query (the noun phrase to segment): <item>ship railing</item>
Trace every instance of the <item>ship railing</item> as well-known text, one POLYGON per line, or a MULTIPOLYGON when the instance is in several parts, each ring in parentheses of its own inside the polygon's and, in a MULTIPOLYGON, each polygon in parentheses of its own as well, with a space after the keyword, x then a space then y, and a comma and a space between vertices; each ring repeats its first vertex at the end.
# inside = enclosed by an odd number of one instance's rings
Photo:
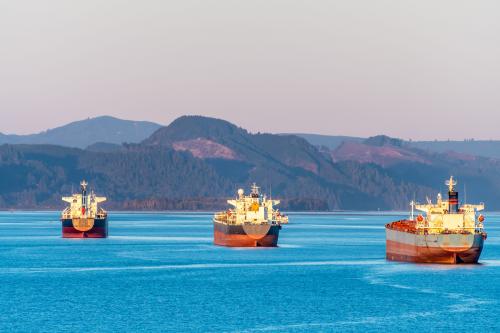
POLYGON ((229 217, 226 213, 223 213, 219 214, 215 214, 215 220, 226 223, 231 224, 236 224, 236 215, 230 215, 229 217))
POLYGON ((269 221, 265 220, 261 221, 260 222, 256 220, 252 221, 242 221, 238 223, 238 222, 235 215, 231 216, 228 217, 227 215, 224 214, 220 215, 215 215, 214 218, 217 221, 228 224, 237 224, 254 225, 259 224, 263 225, 271 223, 272 224, 280 224, 274 220, 269 221))
POLYGON ((482 229, 478 230, 479 229, 475 227, 467 228, 457 228, 451 229, 436 227, 422 227, 420 228, 416 228, 416 231, 422 233, 428 233, 430 229, 431 230, 435 230, 438 232, 432 232, 432 234, 444 234, 459 233, 472 234, 476 232, 482 232, 482 229))
POLYGON ((288 218, 284 219, 277 219, 275 218, 270 221, 272 225, 273 224, 287 224, 288 222, 288 218))
POLYGON ((243 224, 248 225, 264 225, 269 224, 269 222, 265 220, 263 221, 259 221, 261 222, 255 221, 244 221, 243 224))
POLYGON ((68 208, 64 209, 61 214, 62 218, 65 219, 70 219, 72 217, 71 214, 71 210, 68 206, 68 208))
POLYGON ((289 219, 288 220, 288 216, 285 215, 280 213, 281 212, 277 212, 273 214, 272 213, 272 217, 271 222, 274 224, 287 224, 289 219))
MULTIPOLYGON (((428 226, 419 227, 416 229, 441 229, 445 230, 446 229, 450 229, 448 228, 436 226, 430 226, 426 225, 428 226)), ((476 229, 477 227, 477 225, 473 227, 460 227, 454 228, 454 230, 465 229, 476 229)))
MULTIPOLYGON (((72 219, 73 217, 71 210, 67 209, 69 210, 64 210, 61 215, 62 218, 65 219, 72 219)), ((94 218, 99 219, 103 219, 107 217, 107 213, 104 212, 100 212, 96 214, 94 218)), ((92 214, 90 214, 86 217, 92 218, 92 214)))
POLYGON ((97 213, 96 214, 96 218, 98 219, 102 219, 106 218, 107 214, 108 213, 103 212, 99 212, 97 213))

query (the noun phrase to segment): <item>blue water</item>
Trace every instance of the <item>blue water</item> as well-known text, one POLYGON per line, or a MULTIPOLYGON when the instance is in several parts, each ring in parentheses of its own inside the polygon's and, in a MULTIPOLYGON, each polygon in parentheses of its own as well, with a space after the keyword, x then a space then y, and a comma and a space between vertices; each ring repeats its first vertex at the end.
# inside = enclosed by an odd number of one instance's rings
POLYGON ((0 216, 0 332, 318 332, 356 331, 363 332, 399 332, 403 331, 444 332, 452 329, 456 332, 500 331, 500 215, 488 214, 487 226, 489 234, 481 260, 482 265, 466 266, 442 266, 389 263, 384 260, 385 250, 384 223, 402 216, 397 214, 291 214, 290 224, 282 229, 279 248, 233 249, 213 246, 210 214, 136 214, 114 213, 110 215, 110 238, 103 240, 73 240, 61 238, 57 212, 2 212, 0 216))

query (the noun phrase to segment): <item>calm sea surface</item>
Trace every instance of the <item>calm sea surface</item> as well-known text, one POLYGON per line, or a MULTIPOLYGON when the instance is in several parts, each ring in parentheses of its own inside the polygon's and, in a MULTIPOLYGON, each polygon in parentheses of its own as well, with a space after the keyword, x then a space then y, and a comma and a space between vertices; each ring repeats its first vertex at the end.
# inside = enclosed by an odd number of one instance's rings
POLYGON ((389 263, 385 261, 385 243, 384 224, 404 215, 392 214, 291 214, 290 224, 282 229, 278 249, 235 249, 212 246, 211 214, 154 213, 138 214, 110 213, 110 238, 103 240, 70 240, 61 238, 57 212, 0 212, 0 332, 302 332, 331 332, 344 331, 375 332, 428 331, 481 332, 500 331, 500 214, 488 214, 486 224, 489 235, 481 259, 481 265, 467 266, 441 266, 389 263))

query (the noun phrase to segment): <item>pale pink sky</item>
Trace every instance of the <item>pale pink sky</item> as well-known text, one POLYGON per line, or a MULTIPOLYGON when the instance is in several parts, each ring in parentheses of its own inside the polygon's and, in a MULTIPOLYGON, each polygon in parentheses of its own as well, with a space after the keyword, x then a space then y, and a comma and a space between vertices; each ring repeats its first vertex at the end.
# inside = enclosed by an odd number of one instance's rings
POLYGON ((306 132, 363 136, 383 133, 403 138, 426 139, 500 138, 500 1, 420 0, 364 0, 325 1, 319 0, 175 0, 124 1, 120 0, 0 0, 0 133, 30 133, 91 116, 110 115, 128 119, 149 120, 166 124, 182 114, 199 114, 227 119, 253 131, 286 132, 306 132))

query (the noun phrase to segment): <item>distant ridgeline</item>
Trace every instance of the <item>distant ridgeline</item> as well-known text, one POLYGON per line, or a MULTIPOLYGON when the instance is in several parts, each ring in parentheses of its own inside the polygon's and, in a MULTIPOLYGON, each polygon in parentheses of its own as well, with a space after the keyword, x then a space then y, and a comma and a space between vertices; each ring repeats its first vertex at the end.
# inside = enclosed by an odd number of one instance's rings
POLYGON ((102 116, 73 122, 66 125, 35 134, 23 135, 7 135, 0 133, 0 144, 52 144, 70 147, 84 148, 99 143, 113 144, 132 143, 140 142, 149 136, 162 126, 151 122, 123 120, 108 116, 102 116))
POLYGON ((305 139, 294 135, 252 134, 226 121, 198 116, 183 116, 166 127, 159 128, 142 142, 118 145, 114 142, 95 143, 85 149, 46 145, 5 144, 0 146, 0 209, 37 209, 62 208, 59 198, 75 189, 81 179, 86 179, 96 191, 109 199, 105 207, 109 209, 152 210, 218 210, 226 207, 225 199, 233 196, 237 189, 256 181, 263 191, 281 199, 282 210, 406 210, 411 200, 425 201, 426 196, 434 197, 436 192, 445 189, 433 187, 453 174, 462 185, 467 184, 467 198, 471 201, 485 201, 488 209, 500 209, 500 203, 496 199, 500 193, 500 169, 498 160, 451 152, 442 153, 419 149, 399 140, 382 136, 363 140, 346 138, 334 148, 313 145, 305 139))

